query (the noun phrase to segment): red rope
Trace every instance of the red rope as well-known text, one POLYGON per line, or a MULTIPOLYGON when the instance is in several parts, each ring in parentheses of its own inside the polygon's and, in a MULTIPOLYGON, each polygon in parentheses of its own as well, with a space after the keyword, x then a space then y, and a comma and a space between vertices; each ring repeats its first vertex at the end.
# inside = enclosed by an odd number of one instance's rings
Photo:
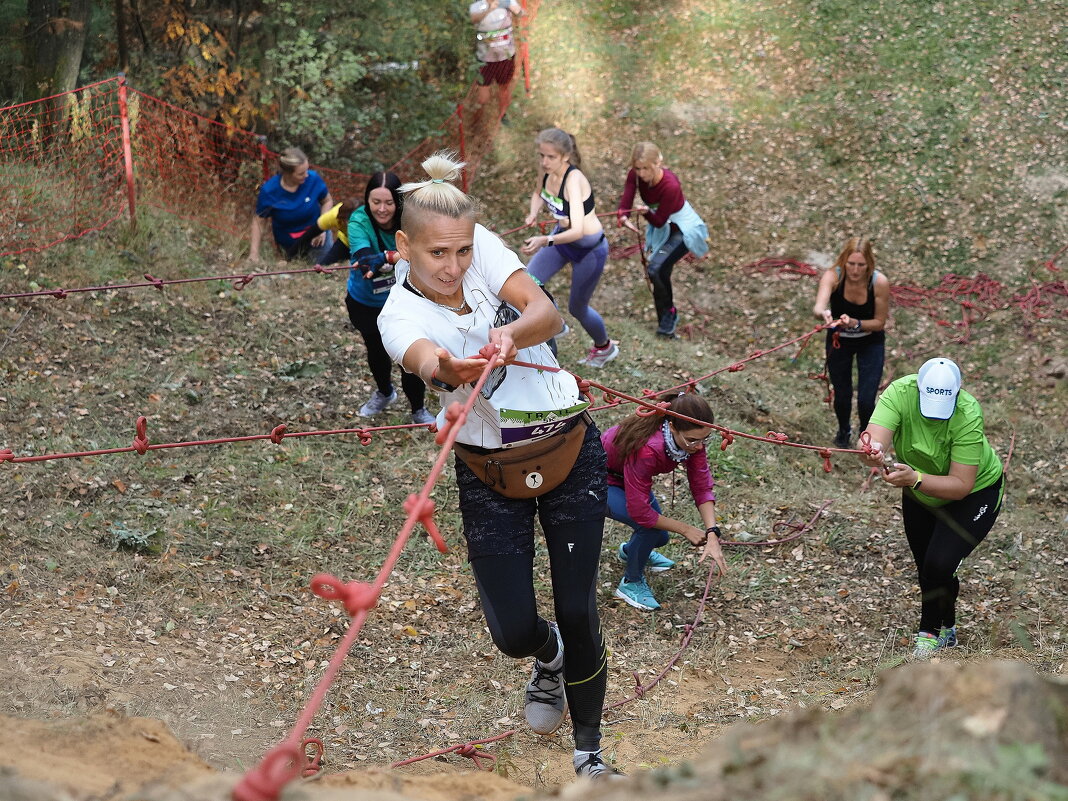
POLYGON ((297 777, 306 758, 299 744, 323 702, 347 655, 371 609, 376 605, 380 594, 420 517, 429 514, 432 502, 429 495, 444 468, 457 435, 488 377, 499 359, 499 353, 493 352, 465 404, 454 403, 448 410, 446 423, 437 438, 441 448, 421 491, 412 503, 406 519, 374 581, 369 584, 357 582, 344 583, 332 576, 320 573, 311 580, 312 591, 321 597, 341 600, 352 619, 349 629, 340 641, 316 687, 286 739, 267 753, 261 763, 248 771, 232 791, 233 801, 276 801, 285 785, 297 777))
POLYGON ((478 746, 507 738, 515 734, 516 730, 510 730, 499 735, 491 737, 469 741, 465 743, 434 751, 408 759, 391 763, 391 767, 395 768, 412 764, 416 762, 454 752, 473 760, 479 769, 484 769, 479 760, 486 760, 490 763, 485 769, 491 769, 496 760, 496 756, 479 750, 478 746))

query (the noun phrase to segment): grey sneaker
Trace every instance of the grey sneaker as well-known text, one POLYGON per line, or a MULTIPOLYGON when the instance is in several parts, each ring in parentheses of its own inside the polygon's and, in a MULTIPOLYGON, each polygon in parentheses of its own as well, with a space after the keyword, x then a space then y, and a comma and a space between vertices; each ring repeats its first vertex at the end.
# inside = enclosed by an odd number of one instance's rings
POLYGON ((539 735, 547 736, 556 732, 563 723, 567 707, 563 675, 563 644, 556 624, 550 624, 551 631, 557 639, 558 647, 558 657, 554 662, 559 662, 559 668, 553 669, 539 660, 535 659, 531 679, 526 688, 525 694, 524 715, 532 730, 539 735))
POLYGON ((600 752, 594 752, 587 755, 575 755, 574 760, 574 765, 577 777, 586 777, 595 781, 609 781, 625 778, 623 773, 608 765, 601 759, 600 752))
POLYGON ((411 416, 412 422, 415 424, 424 425, 436 423, 436 417, 432 414, 424 407, 414 411, 411 416))
POLYGON ((579 364, 583 364, 591 367, 600 368, 619 355, 618 344, 614 341, 610 340, 608 344, 602 348, 592 347, 586 356, 578 361, 579 364))
POLYGON ((398 397, 395 387, 389 396, 384 395, 380 391, 376 390, 368 401, 363 405, 359 411, 360 417, 372 417, 381 413, 387 409, 398 397))

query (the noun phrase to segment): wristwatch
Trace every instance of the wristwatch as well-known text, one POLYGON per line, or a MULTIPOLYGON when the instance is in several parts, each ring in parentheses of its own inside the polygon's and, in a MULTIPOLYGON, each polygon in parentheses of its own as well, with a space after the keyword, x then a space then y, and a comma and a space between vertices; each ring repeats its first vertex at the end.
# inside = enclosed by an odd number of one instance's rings
POLYGON ((446 392, 452 392, 456 390, 456 386, 449 384, 437 377, 437 370, 435 368, 428 382, 429 386, 437 391, 446 392))
POLYGON ((547 246, 552 247, 554 244, 554 235, 551 234, 547 236, 547 246))

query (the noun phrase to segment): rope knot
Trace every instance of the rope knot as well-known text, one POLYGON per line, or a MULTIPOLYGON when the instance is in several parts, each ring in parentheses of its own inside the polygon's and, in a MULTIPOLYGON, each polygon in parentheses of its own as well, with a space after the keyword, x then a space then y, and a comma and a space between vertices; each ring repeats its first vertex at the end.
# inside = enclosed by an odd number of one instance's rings
POLYGON ((302 770, 302 776, 306 778, 316 775, 321 769, 321 764, 324 754, 324 745, 321 739, 317 738, 305 738, 300 745, 300 751, 304 755, 305 761, 302 770), (314 746, 315 750, 313 756, 308 754, 308 746, 314 746))
POLYGON ((275 444, 280 444, 284 438, 287 427, 285 424, 280 424, 271 430, 270 437, 271 441, 275 444))
POLYGON ((768 431, 765 438, 781 442, 785 442, 789 440, 789 436, 785 433, 768 431))
POLYGON ((14 452, 10 449, 2 449, 0 452, 0 462, 11 461, 14 459, 14 452))
POLYGON ((330 271, 321 264, 315 264, 314 267, 315 272, 322 274, 326 274, 330 271))
POLYGON ((823 468, 825 472, 829 473, 832 471, 831 456, 831 450, 827 448, 822 448, 818 451, 818 455, 823 459, 823 468))
POLYGON ((298 776, 305 759, 298 748, 292 744, 283 742, 266 754, 260 764, 248 771, 232 791, 233 801, 277 801, 285 785, 298 776))
POLYGON ((136 434, 132 444, 133 448, 139 455, 143 455, 147 452, 149 444, 147 437, 147 419, 143 416, 138 416, 135 426, 136 434))
POLYGON ((60 299, 66 298, 68 296, 68 292, 64 289, 60 288, 49 293, 47 293, 53 296, 60 299))
POLYGON ((447 546, 434 521, 433 514, 436 508, 435 502, 429 498, 422 499, 419 495, 411 493, 404 502, 404 509, 407 515, 416 519, 422 524, 440 552, 447 553, 447 546))
POLYGON ((164 287, 164 283, 162 279, 155 278, 155 277, 148 273, 144 273, 144 278, 151 283, 154 288, 159 291, 162 291, 164 287))
POLYGON ((370 444, 372 440, 372 432, 366 429, 359 429, 356 433, 361 445, 366 446, 370 444))
POLYGON ((728 431, 723 431, 721 433, 722 441, 721 439, 720 450, 725 451, 734 441, 733 435, 728 431))
POLYGON ((462 426, 466 416, 462 405, 458 402, 454 401, 446 410, 444 425, 441 425, 435 437, 436 444, 443 446, 451 430, 455 426, 462 426))
POLYGON ((311 581, 311 589, 314 594, 326 600, 340 600, 351 617, 362 611, 367 611, 377 605, 379 591, 373 585, 361 582, 354 582, 344 583, 339 579, 331 574, 321 573, 314 576, 311 581))
POLYGON ((234 280, 232 283, 233 288, 238 291, 243 290, 247 285, 251 283, 256 276, 254 273, 249 273, 234 280))
POLYGON ((740 362, 733 364, 729 366, 728 371, 732 373, 741 371, 745 369, 745 364, 740 362))
POLYGON ((636 409, 635 413, 639 416, 644 417, 663 416, 670 406, 670 402, 664 401, 651 406, 643 406, 636 409))

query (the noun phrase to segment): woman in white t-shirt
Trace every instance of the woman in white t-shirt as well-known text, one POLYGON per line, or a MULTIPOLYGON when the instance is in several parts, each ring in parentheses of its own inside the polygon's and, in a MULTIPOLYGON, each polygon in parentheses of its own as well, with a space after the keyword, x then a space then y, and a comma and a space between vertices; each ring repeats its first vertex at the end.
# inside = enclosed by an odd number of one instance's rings
POLYGON ((477 223, 479 204, 452 184, 462 167, 442 152, 422 163, 430 180, 403 185, 404 209, 395 244, 402 260, 397 267, 397 280, 378 320, 383 342, 391 357, 444 395, 439 424, 451 402, 466 402, 488 363, 486 352, 501 357, 457 436, 455 469, 468 554, 489 629, 497 647, 512 658, 536 657, 524 704, 526 719, 536 733, 549 736, 559 728, 570 705, 575 741, 574 766, 578 774, 602 779, 619 774, 600 759, 600 721, 606 686, 607 654, 596 607, 596 580, 607 498, 605 453, 572 374, 515 365, 515 361, 559 367, 546 341, 560 329, 561 320, 550 300, 528 275, 518 257, 495 235, 477 223), (533 580, 535 513, 544 528, 557 622, 550 623, 538 615, 533 580))

